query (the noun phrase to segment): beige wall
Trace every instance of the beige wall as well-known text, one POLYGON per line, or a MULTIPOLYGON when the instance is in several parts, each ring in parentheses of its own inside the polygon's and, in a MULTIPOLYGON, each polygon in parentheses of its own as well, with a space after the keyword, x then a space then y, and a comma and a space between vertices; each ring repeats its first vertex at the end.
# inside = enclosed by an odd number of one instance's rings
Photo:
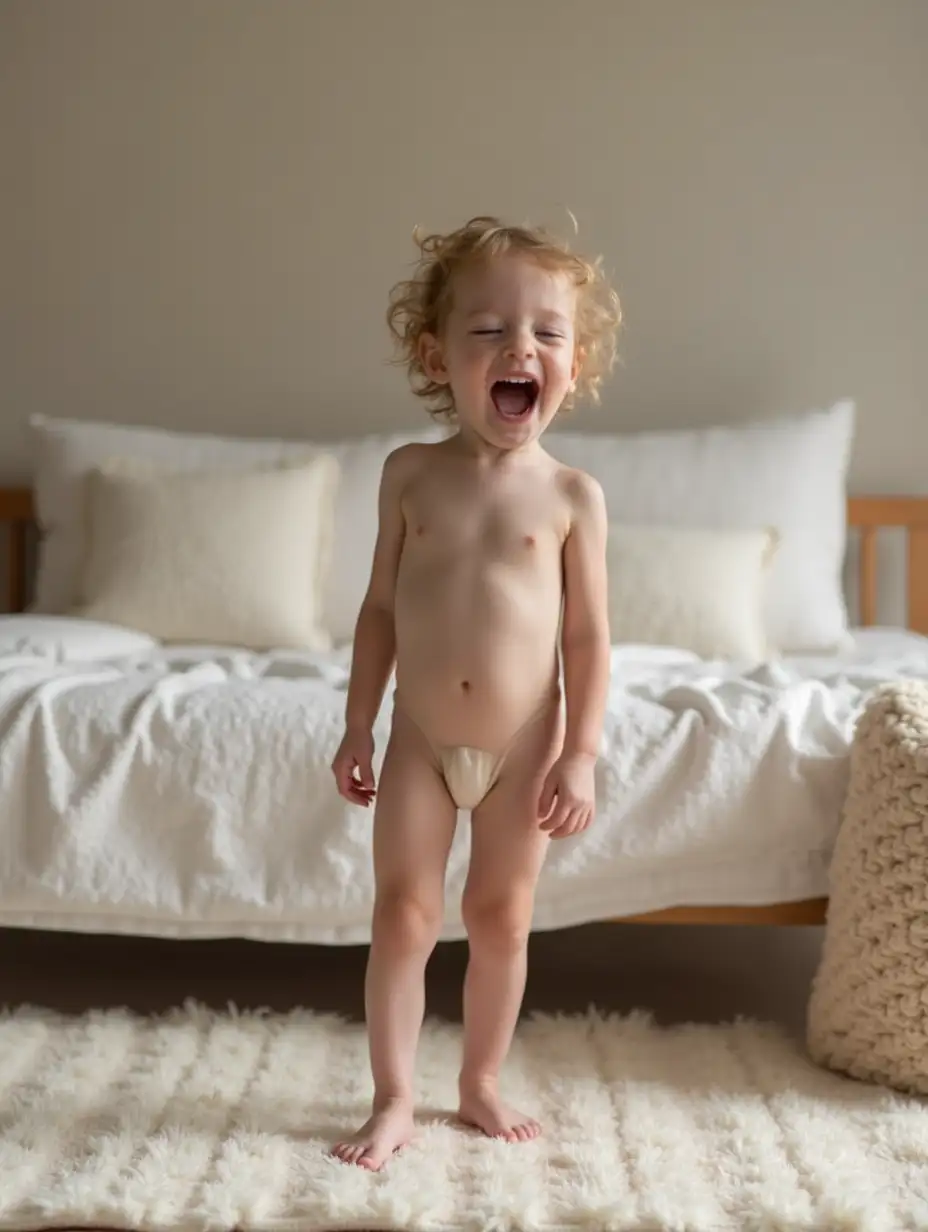
POLYGON ((413 421, 420 415, 387 357, 383 311, 389 286, 410 258, 412 225, 447 227, 486 210, 562 225, 568 205, 580 219, 583 243, 604 254, 625 299, 624 367, 611 382, 596 427, 665 425, 786 412, 852 394, 861 414, 853 477, 855 489, 928 490, 928 152, 928 4, 911 0, 383 0, 1 0, 0 5, 0 481, 28 476, 26 417, 33 411, 256 433, 332 433, 413 421))
MULTIPOLYGON (((418 420, 399 372, 386 367, 385 295, 411 255, 411 226, 447 227, 486 210, 560 224, 567 205, 579 216, 584 243, 604 253, 622 289, 627 319, 624 366, 610 384, 596 427, 668 425, 782 413, 852 394, 861 407, 853 480, 856 490, 928 491, 928 250, 924 204, 928 199, 928 4, 918 0, 152 0, 0 0, 0 481, 28 477, 26 418, 33 411, 256 433, 333 433, 418 420)), ((756 981, 801 1019, 803 990, 788 981, 814 961, 816 937, 784 934, 719 949, 718 963, 742 970, 744 953, 763 954, 756 981)), ((660 934, 633 930, 610 934, 670 982, 714 984, 702 964, 704 934, 673 950, 680 967, 669 970, 660 934)))

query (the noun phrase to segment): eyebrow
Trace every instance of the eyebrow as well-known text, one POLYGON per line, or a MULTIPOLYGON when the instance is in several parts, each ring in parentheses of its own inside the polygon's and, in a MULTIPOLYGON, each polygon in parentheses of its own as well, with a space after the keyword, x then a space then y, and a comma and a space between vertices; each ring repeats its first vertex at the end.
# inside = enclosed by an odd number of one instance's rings
MULTIPOLYGON (((569 324, 569 318, 562 313, 556 310, 549 310, 543 309, 538 314, 539 317, 551 322, 558 322, 564 324, 569 324)), ((486 316, 499 316, 503 315, 497 310, 490 308, 479 308, 469 311, 466 315, 467 320, 477 317, 486 316)))

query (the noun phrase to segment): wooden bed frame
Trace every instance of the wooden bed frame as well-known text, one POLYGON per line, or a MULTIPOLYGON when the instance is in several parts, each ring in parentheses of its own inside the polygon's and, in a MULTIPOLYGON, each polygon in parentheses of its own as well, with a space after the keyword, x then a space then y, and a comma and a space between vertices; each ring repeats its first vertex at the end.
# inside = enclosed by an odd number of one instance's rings
MULTIPOLYGON (((850 497, 848 504, 848 522, 859 535, 859 624, 865 626, 875 624, 877 608, 877 542, 879 530, 890 528, 904 529, 907 542, 907 624, 910 629, 928 636, 928 497, 899 497, 850 497)), ((649 913, 622 917, 620 922, 676 924, 723 924, 822 925, 825 920, 827 898, 754 906, 681 906, 649 913)), ((0 489, 0 522, 9 528, 7 595, 11 611, 20 612, 25 608, 28 590, 28 539, 35 529, 35 513, 31 490, 24 488, 0 489)))

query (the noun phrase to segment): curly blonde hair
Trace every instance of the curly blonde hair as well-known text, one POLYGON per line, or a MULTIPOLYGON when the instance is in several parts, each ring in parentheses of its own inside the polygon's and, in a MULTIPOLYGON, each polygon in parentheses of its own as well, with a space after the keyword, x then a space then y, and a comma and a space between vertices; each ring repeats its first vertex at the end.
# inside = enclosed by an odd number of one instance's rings
MULTIPOLYGON (((420 360, 419 347, 423 334, 439 335, 450 310, 454 277, 464 266, 513 253, 529 257, 545 268, 567 274, 578 291, 576 340, 581 362, 577 391, 598 403, 603 378, 613 367, 617 354, 616 337, 622 317, 619 297, 603 275, 601 257, 591 262, 578 255, 541 228, 506 225, 493 216, 477 216, 449 234, 421 235, 417 227, 413 237, 421 253, 412 277, 393 286, 386 319, 397 348, 396 362, 405 365, 414 392, 431 404, 432 414, 453 417, 455 409, 450 389, 430 379, 420 360)), ((570 410, 576 396, 573 392, 565 399, 564 408, 570 410)))

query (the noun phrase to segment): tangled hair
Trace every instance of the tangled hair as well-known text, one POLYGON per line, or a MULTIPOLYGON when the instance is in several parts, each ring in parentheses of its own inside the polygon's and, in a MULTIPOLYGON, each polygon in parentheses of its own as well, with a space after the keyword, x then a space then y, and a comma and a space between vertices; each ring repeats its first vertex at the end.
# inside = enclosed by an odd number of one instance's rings
MULTIPOLYGON (((391 291, 387 321, 397 347, 397 362, 406 366, 414 392, 431 404, 432 414, 452 417, 455 410, 450 389, 432 380, 424 370, 418 350, 423 334, 440 335, 450 308, 455 275, 465 266, 510 254, 525 255, 547 269, 567 274, 577 289, 576 342, 581 361, 577 391, 598 403, 602 380, 613 367, 616 357, 616 336, 621 320, 620 300, 603 275, 600 257, 592 263, 571 252, 567 246, 539 228, 510 226, 491 216, 479 216, 447 235, 433 234, 422 237, 416 228, 413 237, 421 253, 412 278, 399 282, 391 291)), ((569 410, 575 400, 573 392, 565 399, 564 407, 569 410)))

